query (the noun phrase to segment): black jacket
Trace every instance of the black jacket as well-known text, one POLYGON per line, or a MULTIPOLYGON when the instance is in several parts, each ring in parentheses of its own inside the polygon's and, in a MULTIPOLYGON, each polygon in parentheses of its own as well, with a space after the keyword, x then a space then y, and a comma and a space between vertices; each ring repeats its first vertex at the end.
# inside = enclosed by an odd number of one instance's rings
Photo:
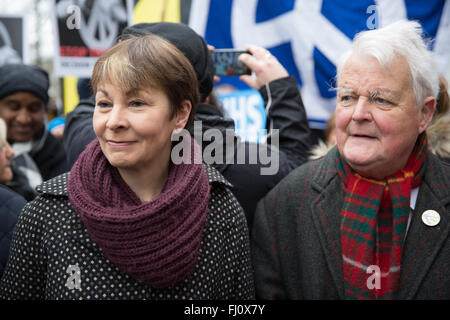
POLYGON ((43 181, 50 179, 69 170, 69 168, 64 148, 61 142, 46 129, 44 128, 37 136, 33 138, 31 150, 26 153, 17 155, 11 159, 11 165, 13 170, 14 176, 12 181, 8 183, 8 186, 23 196, 30 202, 37 194, 34 189, 34 187, 30 184, 26 175, 26 171, 34 171, 41 176, 43 181))
POLYGON ((40 136, 39 144, 29 152, 39 169, 41 174, 44 181, 50 179, 63 173, 69 170, 66 154, 64 147, 61 142, 46 129, 45 128, 40 136))
POLYGON ((71 300, 86 299, 103 299, 114 300, 118 299, 151 300, 159 299, 172 300, 184 299, 203 300, 239 300, 254 299, 253 271, 250 262, 250 252, 247 225, 241 208, 229 189, 229 183, 213 167, 205 165, 210 186, 209 211, 204 227, 198 258, 194 269, 186 278, 175 285, 167 288, 154 288, 119 270, 105 255, 99 247, 90 237, 80 217, 71 206, 67 192, 68 173, 47 181, 39 186, 40 195, 33 201, 28 203, 22 212, 18 221, 10 255, 11 259, 0 282, 0 300, 5 299, 21 300, 30 299, 71 300), (70 274, 68 270, 72 265, 80 269, 79 289, 70 286, 70 274))
POLYGON ((87 99, 82 99, 74 110, 66 115, 66 121, 63 138, 63 145, 66 152, 68 165, 70 169, 76 161, 78 157, 84 150, 88 144, 96 138, 93 128, 93 123, 92 118, 95 105, 95 97, 93 96, 87 99))
POLYGON ((6 266, 7 261, 10 249, 10 246, 13 233, 19 215, 26 202, 24 198, 7 187, 0 184, 0 279, 6 266))
MULTIPOLYGON (((287 77, 272 82, 261 88, 260 92, 265 102, 268 111, 267 128, 279 129, 279 148, 270 145, 274 139, 270 134, 267 138, 267 144, 256 144, 243 141, 233 133, 233 146, 223 146, 224 155, 222 163, 215 163, 211 164, 233 185, 231 190, 243 207, 250 230, 253 222, 253 215, 259 200, 283 178, 291 171, 307 161, 308 153, 310 146, 310 132, 305 110, 295 77, 287 77), (279 159, 278 170, 275 174, 267 175, 261 174, 261 169, 271 167, 258 159, 257 163, 251 164, 255 152, 259 154, 261 147, 272 158, 279 159), (244 161, 238 161, 238 155, 242 153, 245 157, 244 161)), ((74 163, 87 144, 96 137, 92 126, 92 116, 94 108, 94 103, 92 99, 80 101, 76 109, 67 115, 63 142, 67 153, 70 166, 74 163)), ((223 134, 227 130, 234 131, 234 124, 233 120, 225 118, 217 107, 206 104, 200 104, 195 117, 195 121, 202 121, 202 133, 209 129, 214 128, 220 130, 223 134)), ((208 143, 203 142, 202 146, 203 150, 208 147, 208 143)), ((195 135, 193 126, 190 133, 195 135)))

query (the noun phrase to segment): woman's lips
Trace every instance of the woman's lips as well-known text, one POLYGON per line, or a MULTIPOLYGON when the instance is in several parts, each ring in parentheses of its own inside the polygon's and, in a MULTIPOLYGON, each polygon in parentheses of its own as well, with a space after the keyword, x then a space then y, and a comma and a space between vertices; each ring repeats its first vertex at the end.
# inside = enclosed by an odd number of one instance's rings
POLYGON ((121 141, 107 140, 107 144, 112 147, 124 147, 132 145, 136 141, 121 141))

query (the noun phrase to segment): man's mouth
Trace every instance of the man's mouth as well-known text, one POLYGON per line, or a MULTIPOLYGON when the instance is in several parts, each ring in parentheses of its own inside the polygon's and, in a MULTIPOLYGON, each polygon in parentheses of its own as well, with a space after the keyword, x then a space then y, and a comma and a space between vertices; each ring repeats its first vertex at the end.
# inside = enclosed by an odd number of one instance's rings
POLYGON ((376 137, 370 135, 362 134, 353 134, 350 136, 357 138, 375 139, 376 137))
POLYGON ((30 132, 31 132, 31 128, 27 127, 14 127, 11 129, 19 133, 26 134, 30 132))

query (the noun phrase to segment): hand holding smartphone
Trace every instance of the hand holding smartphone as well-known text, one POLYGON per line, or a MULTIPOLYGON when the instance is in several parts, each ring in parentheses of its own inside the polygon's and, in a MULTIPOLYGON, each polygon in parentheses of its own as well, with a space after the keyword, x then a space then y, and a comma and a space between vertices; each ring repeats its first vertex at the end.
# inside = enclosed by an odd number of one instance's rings
POLYGON ((215 69, 215 76, 232 76, 249 75, 253 72, 246 65, 238 60, 239 55, 243 53, 252 54, 249 52, 244 50, 230 49, 217 49, 213 51, 213 58, 215 69))

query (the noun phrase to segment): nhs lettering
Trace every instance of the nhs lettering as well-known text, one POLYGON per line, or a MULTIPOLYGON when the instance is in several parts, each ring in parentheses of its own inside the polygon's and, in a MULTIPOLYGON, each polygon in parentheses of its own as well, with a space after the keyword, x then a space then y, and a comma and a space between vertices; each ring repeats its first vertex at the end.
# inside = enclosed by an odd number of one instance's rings
POLYGON ((264 102, 260 94, 255 90, 250 89, 246 90, 238 90, 225 94, 219 94, 217 97, 222 104, 227 117, 234 119, 236 133, 244 140, 252 142, 257 142, 263 140, 263 130, 266 125, 266 112, 264 106, 264 102))

